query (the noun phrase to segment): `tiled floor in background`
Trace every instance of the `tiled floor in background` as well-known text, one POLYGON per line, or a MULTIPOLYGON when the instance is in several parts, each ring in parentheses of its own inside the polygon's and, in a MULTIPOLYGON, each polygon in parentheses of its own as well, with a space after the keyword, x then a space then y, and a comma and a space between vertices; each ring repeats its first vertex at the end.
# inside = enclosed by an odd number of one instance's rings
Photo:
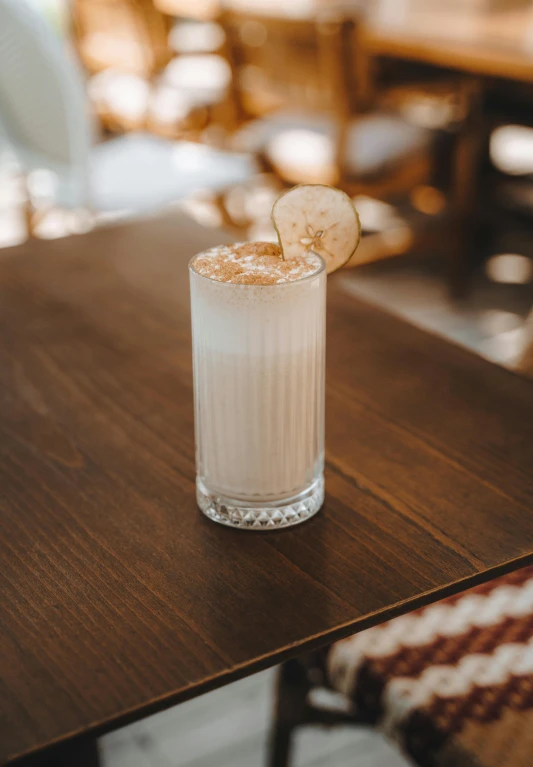
MULTIPOLYGON (((267 742, 271 717, 274 671, 265 671, 120 730, 101 739, 100 746, 104 767, 266 767, 267 742)), ((407 767, 407 762, 379 735, 365 728, 344 727, 336 729, 308 728, 298 733, 291 767, 407 767)))
POLYGON ((338 276, 347 292, 380 306, 407 319, 411 322, 468 348, 496 363, 513 367, 527 342, 533 334, 532 321, 526 322, 533 306, 533 260, 520 254, 507 254, 496 259, 476 272, 471 291, 465 300, 458 302, 450 300, 444 273, 445 265, 430 257, 416 258, 401 257, 347 271, 338 276))

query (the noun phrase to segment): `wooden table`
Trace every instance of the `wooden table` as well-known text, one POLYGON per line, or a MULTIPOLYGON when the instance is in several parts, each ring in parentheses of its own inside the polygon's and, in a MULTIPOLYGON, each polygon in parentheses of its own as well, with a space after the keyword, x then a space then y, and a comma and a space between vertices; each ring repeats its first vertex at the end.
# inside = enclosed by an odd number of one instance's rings
POLYGON ((222 238, 176 215, 56 241, 34 242, 0 253, 0 522, 1 530, 0 763, 88 734, 101 733, 373 624, 533 561, 533 383, 351 297, 346 287, 357 273, 337 274, 328 288, 327 499, 320 515, 298 528, 269 534, 234 531, 209 522, 196 508, 187 261, 194 252, 222 238))
POLYGON ((490 9, 475 8, 472 2, 457 0, 376 0, 369 6, 364 26, 364 45, 370 54, 421 62, 480 76, 496 77, 529 82, 533 82, 533 4, 511 0, 506 5, 490 9))
POLYGON ((414 61, 483 76, 492 76, 529 82, 533 81, 533 3, 522 0, 503 0, 490 6, 471 0, 296 0, 288 4, 285 0, 222 0, 223 6, 269 16, 307 18, 325 13, 358 16, 363 23, 364 34, 362 41, 370 54, 414 61))

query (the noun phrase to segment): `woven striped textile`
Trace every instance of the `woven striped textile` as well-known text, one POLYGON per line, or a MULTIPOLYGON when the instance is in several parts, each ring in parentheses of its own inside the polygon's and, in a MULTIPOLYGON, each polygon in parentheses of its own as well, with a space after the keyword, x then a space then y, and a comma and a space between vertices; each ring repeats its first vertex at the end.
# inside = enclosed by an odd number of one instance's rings
POLYGON ((330 648, 326 663, 330 686, 351 699, 357 720, 378 726, 422 767, 533 767, 533 567, 527 567, 443 601, 400 617, 335 644, 330 648))

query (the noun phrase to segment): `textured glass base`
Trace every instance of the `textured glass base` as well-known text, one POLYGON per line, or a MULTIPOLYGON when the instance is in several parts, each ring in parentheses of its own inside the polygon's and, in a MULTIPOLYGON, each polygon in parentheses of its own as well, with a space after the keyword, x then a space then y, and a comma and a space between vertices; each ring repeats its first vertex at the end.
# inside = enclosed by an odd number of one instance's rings
POLYGON ((230 527, 253 530, 274 530, 296 525, 308 519, 316 514, 322 506, 324 499, 324 480, 322 475, 307 490, 295 497, 282 501, 263 504, 259 503, 247 503, 210 493, 205 486, 200 478, 197 478, 197 501, 200 508, 205 515, 212 520, 230 527))

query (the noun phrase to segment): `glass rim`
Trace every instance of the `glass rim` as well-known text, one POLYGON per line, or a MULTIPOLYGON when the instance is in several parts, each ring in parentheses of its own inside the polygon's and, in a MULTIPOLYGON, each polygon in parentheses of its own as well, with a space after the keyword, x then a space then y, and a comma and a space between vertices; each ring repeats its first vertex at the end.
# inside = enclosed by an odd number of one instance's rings
POLYGON ((305 282, 315 278, 321 275, 325 272, 327 266, 325 261, 322 256, 314 251, 310 251, 320 260, 320 266, 316 271, 311 274, 296 280, 276 283, 264 284, 253 284, 239 283, 217 280, 205 275, 200 274, 194 267, 193 263, 196 257, 207 251, 201 251, 193 256, 188 263, 189 272, 194 274, 197 277, 210 283, 217 285, 230 287, 247 289, 251 288, 258 289, 286 288, 295 285, 300 285, 305 282))

